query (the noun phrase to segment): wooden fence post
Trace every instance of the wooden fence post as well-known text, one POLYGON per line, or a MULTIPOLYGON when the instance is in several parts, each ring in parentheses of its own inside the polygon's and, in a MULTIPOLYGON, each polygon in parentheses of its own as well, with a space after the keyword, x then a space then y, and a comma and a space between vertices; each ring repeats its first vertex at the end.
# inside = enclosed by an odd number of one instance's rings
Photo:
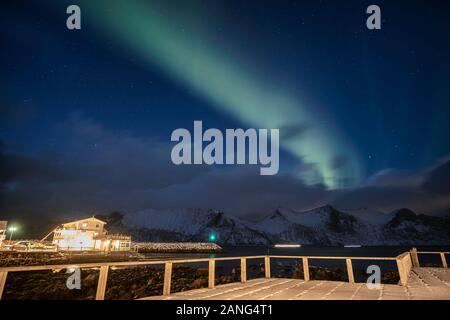
POLYGON ((97 289, 96 296, 96 300, 104 300, 105 296, 107 282, 109 266, 101 266, 100 268, 100 272, 99 276, 97 289))
POLYGON ((414 267, 420 267, 420 263, 418 257, 417 248, 413 247, 410 251, 411 259, 412 259, 412 263, 414 267))
POLYGON ((241 258, 241 282, 244 283, 247 281, 247 277, 246 262, 246 258, 241 258))
POLYGON ((346 264, 347 268, 348 278, 349 283, 355 283, 354 275, 353 270, 352 262, 351 259, 346 259, 346 264))
POLYGON ((215 285, 215 261, 214 259, 210 259, 209 261, 209 265, 208 269, 209 271, 208 284, 208 288, 213 289, 215 285))
POLYGON ((448 268, 447 262, 446 260, 445 253, 440 253, 441 258, 442 262, 443 268, 448 268))
POLYGON ((304 279, 305 281, 309 281, 310 280, 309 267, 308 258, 304 257, 303 259, 302 257, 303 267, 304 279))
POLYGON ((164 279, 163 294, 164 296, 168 296, 170 295, 171 287, 172 267, 172 262, 166 262, 165 264, 164 279))
POLYGON ((266 256, 264 260, 265 260, 265 268, 264 266, 265 272, 265 278, 267 278, 267 279, 271 277, 270 260, 270 256, 266 256))
POLYGON ((2 297, 6 282, 6 280, 8 273, 7 271, 3 271, 5 272, 0 272, 0 299, 1 301, 2 297))
POLYGON ((396 261, 399 275, 400 279, 400 283, 402 286, 406 286, 407 282, 407 276, 405 272, 405 270, 402 259, 398 258, 396 258, 396 261))

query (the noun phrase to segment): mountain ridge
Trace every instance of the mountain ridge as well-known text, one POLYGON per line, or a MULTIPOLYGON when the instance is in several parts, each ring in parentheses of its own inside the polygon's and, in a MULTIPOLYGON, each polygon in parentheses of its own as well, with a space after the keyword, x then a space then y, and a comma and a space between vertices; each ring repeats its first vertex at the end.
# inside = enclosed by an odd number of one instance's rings
POLYGON ((310 245, 330 245, 330 246, 351 244, 372 245, 441 245, 450 244, 450 217, 437 217, 418 214, 407 208, 403 208, 386 214, 368 210, 364 211, 359 215, 355 212, 349 213, 329 205, 325 205, 308 211, 297 211, 287 208, 278 208, 258 222, 244 220, 227 214, 223 212, 210 209, 152 209, 121 215, 120 219, 111 220, 109 216, 98 216, 108 221, 107 230, 126 232, 132 235, 135 241, 208 241, 211 235, 220 245, 269 245, 282 242, 310 245), (369 214, 381 214, 373 217, 369 214))

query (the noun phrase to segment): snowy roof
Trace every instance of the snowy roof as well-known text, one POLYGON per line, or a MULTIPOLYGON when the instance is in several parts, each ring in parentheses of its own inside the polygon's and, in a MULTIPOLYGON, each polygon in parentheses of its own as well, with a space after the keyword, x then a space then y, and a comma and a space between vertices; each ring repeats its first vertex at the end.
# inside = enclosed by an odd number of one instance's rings
POLYGON ((90 217, 90 218, 83 219, 70 222, 62 224, 64 225, 62 226, 69 225, 78 223, 82 223, 88 221, 96 221, 102 224, 106 224, 107 223, 103 221, 94 217, 90 217))

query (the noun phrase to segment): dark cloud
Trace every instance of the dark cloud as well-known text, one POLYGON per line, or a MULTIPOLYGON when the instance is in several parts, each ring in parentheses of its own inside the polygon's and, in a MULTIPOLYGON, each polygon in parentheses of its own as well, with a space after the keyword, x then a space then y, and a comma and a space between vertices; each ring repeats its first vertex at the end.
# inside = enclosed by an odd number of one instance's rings
MULTIPOLYGON (((89 120, 76 117, 63 125, 66 143, 64 153, 47 153, 36 156, 31 156, 3 152, 0 156, 0 182, 3 200, 0 207, 6 214, 45 212, 49 214, 58 214, 77 211, 100 211, 121 208, 145 190, 163 188, 171 185, 188 181, 207 169, 194 166, 177 167, 170 162, 170 144, 138 138, 126 133, 114 134, 89 120)), ((141 200, 142 205, 153 205, 141 200)))
POLYGON ((439 195, 450 195, 450 160, 447 160, 437 167, 432 170, 427 174, 425 179, 421 186, 425 190, 432 193, 439 195))
POLYGON ((9 101, 7 101, 3 98, 0 102, 0 123, 11 125, 11 124, 16 125, 23 125, 28 123, 34 119, 36 115, 35 109, 33 105, 32 101, 23 101, 22 104, 12 103, 9 101))
POLYGON ((379 172, 370 177, 361 187, 346 191, 332 201, 337 206, 354 209, 369 207, 383 211, 391 211, 403 207, 407 207, 417 212, 429 214, 442 215, 450 215, 450 190, 448 181, 450 181, 450 164, 449 160, 445 160, 437 165, 422 171, 417 172, 395 169, 386 169, 379 172))
POLYGON ((215 170, 202 175, 189 183, 185 184, 174 185, 164 189, 153 192, 153 197, 158 197, 160 203, 164 206, 217 208, 236 215, 255 213, 266 214, 278 206, 284 206, 296 209, 310 208, 320 205, 329 198, 330 194, 322 185, 312 186, 307 186, 299 179, 289 176, 280 175, 274 176, 261 176, 256 168, 243 167, 239 168, 215 170))
POLYGON ((381 187, 365 187, 359 188, 345 192, 331 202, 339 208, 353 209, 370 208, 385 212, 389 212, 400 208, 407 207, 418 213, 433 214, 439 215, 448 214, 447 208, 450 208, 450 198, 444 198, 433 195, 423 191, 418 188, 400 187, 392 187, 385 186, 381 187))
POLYGON ((192 207, 220 209, 236 215, 255 213, 265 214, 278 206, 285 206, 296 209, 311 208, 322 204, 331 194, 321 185, 307 186, 299 179, 288 176, 260 176, 258 168, 246 166, 238 168, 225 168, 210 170, 197 170, 184 175, 174 173, 192 166, 182 167, 170 166, 166 169, 163 164, 156 166, 150 161, 144 166, 131 157, 129 161, 116 159, 109 163, 95 163, 81 165, 69 160, 60 168, 50 163, 45 165, 41 160, 8 155, 1 159, 15 158, 18 164, 26 162, 28 170, 17 173, 24 165, 10 166, 10 175, 1 180, 3 200, 0 207, 3 212, 35 214, 44 212, 53 215, 68 214, 78 212, 90 213, 118 210, 131 211, 149 208, 180 208, 192 207))
POLYGON ((71 172, 67 171, 60 167, 55 163, 48 163, 42 159, 38 159, 23 155, 3 153, 0 153, 0 182, 5 183, 17 181, 25 182, 30 181, 51 181, 56 182, 59 180, 67 180, 71 176, 71 172))
POLYGON ((170 158, 171 145, 167 143, 142 139, 127 133, 113 133, 90 120, 77 116, 59 126, 59 133, 65 136, 65 153, 48 153, 33 157, 20 154, 2 153, 0 157, 0 181, 3 201, 0 208, 3 212, 33 214, 46 213, 50 215, 70 214, 77 212, 100 212, 116 210, 139 210, 147 208, 188 207, 200 207, 221 209, 237 215, 252 212, 266 213, 274 207, 281 205, 296 208, 310 207, 321 204, 327 193, 323 186, 308 187, 300 179, 289 176, 260 176, 258 167, 250 166, 233 167, 179 166, 173 165, 170 158))
POLYGON ((419 172, 414 173, 407 170, 402 170, 390 168, 378 172, 372 176, 368 178, 364 185, 366 186, 379 187, 385 186, 390 187, 415 187, 419 185, 423 179, 423 173, 419 172))
POLYGON ((348 161, 347 157, 346 157, 343 155, 337 155, 332 159, 331 166, 332 169, 337 170, 344 168, 347 165, 348 161))
MULTIPOLYGON (((424 213, 442 214, 450 205, 445 177, 448 172, 448 162, 425 173, 407 173, 392 169, 376 174, 362 187, 354 189, 329 191, 322 184, 306 185, 301 178, 288 175, 260 176, 258 167, 252 166, 222 166, 218 167, 196 166, 174 166, 170 160, 171 143, 140 138, 128 133, 114 133, 90 120, 75 116, 58 129, 66 142, 63 150, 57 153, 45 153, 35 156, 4 152, 0 153, 0 209, 6 217, 18 214, 31 216, 52 215, 56 216, 78 213, 102 213, 116 210, 131 211, 152 208, 210 208, 219 209, 235 215, 257 214, 264 215, 280 206, 303 210, 330 203, 343 208, 370 208, 388 211, 405 207, 424 213), (422 189, 417 181, 424 181, 422 189)), ((314 172, 314 168, 303 167, 300 175, 314 172)), ((341 166, 345 161, 340 158, 336 165, 341 166)))
POLYGON ((304 134, 307 130, 307 126, 305 125, 291 125, 287 126, 283 126, 280 130, 280 139, 284 141, 296 138, 299 138, 304 135, 304 134))

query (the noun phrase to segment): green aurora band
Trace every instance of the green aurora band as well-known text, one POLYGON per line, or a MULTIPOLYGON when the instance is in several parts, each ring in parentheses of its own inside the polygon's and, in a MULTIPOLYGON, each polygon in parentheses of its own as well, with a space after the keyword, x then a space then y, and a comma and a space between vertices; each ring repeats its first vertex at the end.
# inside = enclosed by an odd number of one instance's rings
POLYGON ((208 39, 207 28, 198 25, 212 18, 207 16, 199 16, 199 10, 191 11, 196 19, 189 19, 183 25, 185 32, 180 32, 178 21, 179 12, 170 17, 166 14, 160 14, 160 7, 163 3, 132 1, 96 1, 81 2, 80 6, 84 17, 103 33, 128 50, 132 50, 140 56, 144 62, 158 67, 172 78, 207 101, 214 108, 231 116, 246 125, 257 128, 308 128, 303 133, 283 139, 283 134, 279 145, 304 163, 307 169, 299 170, 298 174, 307 184, 323 183, 330 189, 341 187, 343 179, 351 181, 351 186, 361 181, 362 170, 356 154, 351 145, 345 143, 341 133, 328 122, 323 121, 322 112, 308 108, 300 103, 300 98, 280 85, 272 83, 271 79, 262 79, 250 71, 248 67, 228 56, 208 39), (337 156, 346 156, 346 166, 337 168, 333 165, 337 156))

